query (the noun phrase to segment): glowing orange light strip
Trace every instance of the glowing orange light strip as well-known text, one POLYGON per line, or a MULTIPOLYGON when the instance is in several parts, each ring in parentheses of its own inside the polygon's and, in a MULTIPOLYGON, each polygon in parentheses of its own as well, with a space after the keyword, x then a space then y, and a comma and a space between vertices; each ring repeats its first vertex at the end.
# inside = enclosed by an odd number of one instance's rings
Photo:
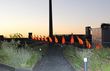
POLYGON ((65 38, 66 37, 62 36, 62 44, 65 44, 65 38))
POLYGON ((82 39, 77 36, 77 40, 78 39, 80 45, 83 45, 84 44, 82 39))

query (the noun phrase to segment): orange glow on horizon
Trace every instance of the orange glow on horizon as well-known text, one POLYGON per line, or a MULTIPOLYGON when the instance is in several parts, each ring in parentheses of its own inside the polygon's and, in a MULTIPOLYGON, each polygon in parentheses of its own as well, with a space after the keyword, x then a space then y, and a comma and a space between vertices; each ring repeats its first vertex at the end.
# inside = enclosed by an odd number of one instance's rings
POLYGON ((35 34, 34 36, 32 36, 33 41, 34 40, 37 40, 37 38, 35 34))
POLYGON ((53 38, 49 37, 49 42, 52 43, 52 39, 53 38))
POLYGON ((101 48, 101 44, 96 43, 98 44, 96 44, 96 49, 100 49, 101 48))
POLYGON ((70 41, 71 44, 75 43, 74 42, 74 38, 72 34, 70 41))
POLYGON ((87 48, 91 48, 91 46, 90 42, 86 39, 86 46, 87 48))
POLYGON ((62 44, 65 44, 65 38, 66 37, 62 36, 62 44))
POLYGON ((77 40, 78 39, 80 45, 83 45, 84 44, 82 39, 77 36, 77 40))
POLYGON ((56 36, 54 37, 55 39, 55 43, 58 43, 58 40, 56 36))
POLYGON ((40 37, 37 35, 38 40, 40 40, 40 37))
POLYGON ((32 36, 32 39, 35 40, 35 38, 36 37, 32 36))
POLYGON ((47 41, 47 37, 44 36, 44 39, 47 43, 48 39, 47 41))
POLYGON ((44 40, 42 36, 40 34, 40 38, 42 42, 44 40))
POLYGON ((34 35, 35 40, 39 39, 34 35))

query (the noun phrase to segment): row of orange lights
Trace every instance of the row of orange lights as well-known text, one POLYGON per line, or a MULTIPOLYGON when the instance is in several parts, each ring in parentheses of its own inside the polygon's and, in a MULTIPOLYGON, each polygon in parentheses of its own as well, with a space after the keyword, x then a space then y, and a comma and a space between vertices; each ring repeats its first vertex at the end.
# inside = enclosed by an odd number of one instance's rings
MULTIPOLYGON (((31 38, 34 40, 46 41, 47 43, 48 39, 50 43, 53 42, 52 38, 51 37, 41 36, 42 35, 38 36, 37 34, 37 36, 35 35, 31 38)), ((78 36, 77 37, 78 41, 80 45, 84 45, 84 43, 82 39, 78 36)), ((87 40, 89 39, 84 40, 86 41, 86 46, 87 48, 91 48, 92 47, 89 41, 87 40)), ((74 40, 73 34, 70 39, 70 44, 74 44, 75 41, 74 40)), ((62 41, 61 39, 62 44, 65 44, 66 42, 65 38, 66 37, 62 36, 62 41)), ((55 35, 54 37, 55 43, 58 43, 59 42, 57 37, 55 35)))
POLYGON ((48 41, 46 36, 43 36, 39 35, 41 36, 36 35, 38 36, 35 35, 31 37, 33 38, 31 39, 35 40, 44 41, 48 41))

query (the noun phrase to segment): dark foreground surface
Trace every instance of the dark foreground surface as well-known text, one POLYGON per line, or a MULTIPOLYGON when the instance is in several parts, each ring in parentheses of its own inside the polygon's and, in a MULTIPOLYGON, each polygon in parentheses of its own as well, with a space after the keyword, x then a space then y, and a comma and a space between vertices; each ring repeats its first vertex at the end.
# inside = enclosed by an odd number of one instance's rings
MULTIPOLYGON (((63 53, 63 49, 61 47, 57 47, 55 48, 50 48, 48 49, 48 53, 42 58, 40 62, 39 62, 34 66, 33 71, 75 71, 66 59, 64 58, 63 53)), ((0 64, 0 71, 31 71, 33 70, 29 70, 17 69, 4 65, 0 64)))
POLYGON ((35 65, 34 71, 75 71, 72 67, 64 57, 63 55, 63 51, 61 47, 56 47, 58 48, 50 48, 49 47, 48 52, 36 66, 35 65))
POLYGON ((2 64, 0 64, 0 71, 15 71, 15 69, 9 66, 2 64))

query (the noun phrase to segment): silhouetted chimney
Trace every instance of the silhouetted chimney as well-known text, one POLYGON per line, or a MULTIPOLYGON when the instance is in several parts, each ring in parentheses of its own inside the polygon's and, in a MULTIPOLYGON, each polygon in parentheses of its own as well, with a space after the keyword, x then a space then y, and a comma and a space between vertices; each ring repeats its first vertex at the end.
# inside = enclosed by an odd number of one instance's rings
POLYGON ((32 32, 28 33, 28 38, 31 39, 32 39, 32 33, 30 33, 32 32))
POLYGON ((52 14, 52 0, 49 0, 49 36, 52 37, 53 35, 53 27, 52 14))
POLYGON ((88 26, 84 29, 86 29, 86 36, 90 36, 91 34, 91 28, 92 27, 88 26))
POLYGON ((86 37, 91 44, 92 44, 92 37, 91 32, 91 28, 92 27, 88 26, 85 28, 86 36, 86 37))

